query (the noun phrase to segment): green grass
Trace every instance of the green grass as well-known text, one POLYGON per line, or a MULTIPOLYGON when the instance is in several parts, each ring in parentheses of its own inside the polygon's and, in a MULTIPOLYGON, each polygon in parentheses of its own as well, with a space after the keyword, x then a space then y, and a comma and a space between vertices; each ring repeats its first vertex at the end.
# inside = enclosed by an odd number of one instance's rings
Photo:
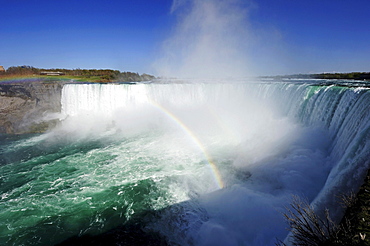
POLYGON ((63 75, 59 76, 43 75, 0 75, 0 82, 3 81, 13 81, 29 79, 36 79, 40 78, 46 82, 49 80, 54 82, 57 80, 71 80, 83 82, 90 82, 94 83, 94 82, 98 83, 105 82, 115 82, 111 80, 108 80, 102 76, 79 76, 63 75))

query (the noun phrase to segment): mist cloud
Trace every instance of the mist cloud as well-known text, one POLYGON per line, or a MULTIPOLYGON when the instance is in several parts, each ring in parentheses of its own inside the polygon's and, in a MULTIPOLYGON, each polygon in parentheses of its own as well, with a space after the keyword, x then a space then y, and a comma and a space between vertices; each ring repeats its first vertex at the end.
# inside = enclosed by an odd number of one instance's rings
POLYGON ((176 15, 178 21, 172 34, 163 44, 163 54, 159 60, 155 63, 155 67, 159 75, 171 77, 194 78, 244 77, 252 75, 252 71, 248 70, 249 65, 248 56, 248 50, 250 50, 250 44, 248 40, 251 40, 248 21, 248 11, 245 3, 238 0, 175 0, 172 5, 171 9, 171 13, 176 15))

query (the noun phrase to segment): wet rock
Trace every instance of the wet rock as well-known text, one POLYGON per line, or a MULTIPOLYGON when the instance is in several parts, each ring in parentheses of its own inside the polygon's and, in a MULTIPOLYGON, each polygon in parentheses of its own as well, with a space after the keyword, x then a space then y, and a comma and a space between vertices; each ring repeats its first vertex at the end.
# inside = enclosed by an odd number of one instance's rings
POLYGON ((46 131, 47 129, 56 124, 57 120, 50 117, 51 114, 59 113, 61 110, 61 105, 60 101, 63 82, 59 81, 49 82, 51 81, 33 81, 31 82, 0 83, 0 133, 15 134, 42 132, 46 131))

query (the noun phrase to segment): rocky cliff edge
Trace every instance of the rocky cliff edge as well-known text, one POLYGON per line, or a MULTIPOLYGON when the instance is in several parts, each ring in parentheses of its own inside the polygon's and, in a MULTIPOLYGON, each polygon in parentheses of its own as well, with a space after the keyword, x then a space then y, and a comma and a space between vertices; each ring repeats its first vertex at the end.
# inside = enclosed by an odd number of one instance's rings
POLYGON ((28 81, 8 82, 0 82, 0 133, 17 134, 43 132, 53 126, 59 121, 56 116, 61 110, 61 92, 64 84, 63 81, 45 81, 41 80, 29 82, 28 81))

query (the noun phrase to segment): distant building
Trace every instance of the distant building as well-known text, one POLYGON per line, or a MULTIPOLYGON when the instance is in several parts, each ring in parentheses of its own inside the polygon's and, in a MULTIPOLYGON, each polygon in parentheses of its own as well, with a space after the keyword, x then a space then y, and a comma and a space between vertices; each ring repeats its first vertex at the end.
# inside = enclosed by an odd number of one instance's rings
POLYGON ((0 73, 3 72, 5 72, 5 70, 3 66, 0 66, 0 73))
POLYGON ((64 74, 63 72, 51 71, 42 71, 41 70, 40 75, 46 75, 57 76, 64 75, 64 74))

